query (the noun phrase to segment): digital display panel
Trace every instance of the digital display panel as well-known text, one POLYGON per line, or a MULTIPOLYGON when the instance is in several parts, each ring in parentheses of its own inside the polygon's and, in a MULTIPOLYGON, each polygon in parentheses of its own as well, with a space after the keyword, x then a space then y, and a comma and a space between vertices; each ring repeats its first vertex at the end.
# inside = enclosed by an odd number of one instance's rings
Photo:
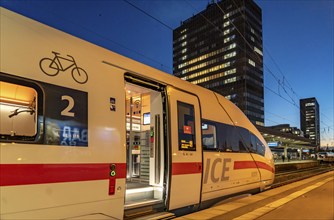
POLYGON ((143 116, 143 125, 149 125, 150 123, 150 113, 148 112, 149 113, 144 113, 143 116))

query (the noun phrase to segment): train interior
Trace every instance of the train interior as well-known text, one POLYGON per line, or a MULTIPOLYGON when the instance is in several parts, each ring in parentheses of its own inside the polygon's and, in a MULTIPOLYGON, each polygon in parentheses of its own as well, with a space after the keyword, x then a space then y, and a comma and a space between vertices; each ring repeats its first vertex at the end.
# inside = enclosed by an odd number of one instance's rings
POLYGON ((163 149, 163 138, 162 99, 161 92, 153 90, 133 84, 126 83, 126 119, 127 163, 126 191, 125 202, 125 210, 136 209, 142 207, 152 207, 163 202, 164 187, 163 180, 164 182, 163 149))
POLYGON ((36 123, 36 102, 37 92, 32 88, 16 84, 0 81, 0 115, 1 123, 0 130, 1 138, 8 139, 6 138, 25 137, 32 137, 36 134, 37 130, 36 123))

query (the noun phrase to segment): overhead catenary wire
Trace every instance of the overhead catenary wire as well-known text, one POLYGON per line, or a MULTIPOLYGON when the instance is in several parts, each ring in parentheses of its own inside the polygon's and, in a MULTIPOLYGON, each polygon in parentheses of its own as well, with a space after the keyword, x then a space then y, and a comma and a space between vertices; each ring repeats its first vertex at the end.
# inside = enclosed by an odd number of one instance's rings
MULTIPOLYGON (((300 109, 296 102, 292 97, 287 91, 285 87, 288 85, 288 89, 298 98, 299 98, 297 94, 293 89, 291 85, 287 80, 284 74, 281 69, 277 63, 266 48, 264 45, 263 47, 283 77, 282 81, 277 75, 273 73, 269 67, 264 63, 263 64, 266 69, 273 77, 277 82, 279 87, 281 87, 286 95, 290 98, 291 101, 285 98, 280 94, 275 92, 271 89, 267 87, 265 88, 267 89, 297 108, 300 109)), ((156 21, 167 28, 173 31, 172 27, 163 22, 159 19, 153 16, 149 13, 132 3, 127 0, 122 0, 124 1, 130 5, 156 21)), ((196 8, 187 0, 183 0, 189 5, 202 17, 219 32, 223 33, 223 30, 222 30, 205 16, 200 12, 198 12, 196 8)), ((248 46, 252 49, 254 48, 251 45, 245 37, 234 24, 233 21, 228 18, 228 19, 243 39, 248 46)), ((226 14, 222 9, 217 2, 215 3, 221 11, 225 14, 226 14)), ((237 7, 237 8, 241 14, 242 13, 240 9, 236 4, 234 0, 232 0, 233 2, 237 7)), ((262 60, 256 52, 254 52, 255 56, 260 60, 262 60)), ((247 24, 251 26, 247 20, 246 19, 247 24)))
MULTIPOLYGON (((295 106, 296 104, 296 103, 294 99, 289 95, 280 80, 270 69, 262 60, 262 58, 255 52, 253 47, 246 38, 236 26, 232 20, 228 17, 227 18, 229 21, 234 27, 243 39, 246 44, 254 53, 256 57, 259 61, 263 63, 263 65, 267 70, 274 78, 277 82, 278 84, 289 97, 294 104, 295 106)), ((225 15, 226 15, 226 13, 220 6, 217 2, 215 3, 221 12, 225 15)), ((240 14, 242 14, 242 12, 236 3, 232 0, 240 14)), ((245 20, 250 27, 252 26, 247 21, 245 18, 245 20)))
POLYGON ((287 82, 288 86, 288 87, 293 94, 299 99, 301 98, 294 90, 289 82, 281 69, 275 60, 272 56, 267 48, 263 45, 263 47, 266 52, 266 53, 273 62, 276 67, 283 77, 283 83, 286 82, 287 82))
POLYGON ((168 25, 155 17, 150 14, 144 10, 132 3, 127 0, 122 0, 138 10, 143 13, 149 17, 153 19, 170 30, 173 31, 173 28, 168 25))
MULTIPOLYGON (((301 114, 305 116, 304 112, 302 112, 300 106, 298 106, 292 96, 286 91, 285 86, 286 88, 286 83, 284 82, 287 82, 288 86, 288 87, 297 98, 300 99, 296 92, 295 92, 290 84, 287 80, 285 76, 276 62, 270 54, 268 50, 267 50, 264 45, 263 47, 276 66, 277 69, 279 70, 283 77, 282 81, 271 71, 269 67, 264 63, 263 64, 268 72, 270 73, 277 82, 279 87, 277 88, 281 87, 285 93, 291 100, 291 101, 285 98, 280 94, 275 92, 271 89, 267 87, 264 87, 268 90, 272 92, 280 97, 297 108, 300 112, 301 114)), ((253 49, 249 42, 248 41, 245 37, 238 29, 234 24, 232 20, 228 17, 229 22, 233 25, 248 46, 252 49, 253 49)), ((216 3, 217 7, 222 11, 225 16, 226 14, 222 9, 216 1, 216 3)), ((239 11, 241 13, 242 13, 240 9, 237 5, 234 0, 232 0, 235 5, 239 11)), ((255 51, 254 53, 261 62, 261 59, 258 54, 257 55, 255 51)), ((251 24, 246 20, 245 20, 250 27, 251 27, 251 24)), ((327 124, 322 121, 321 122, 321 123, 327 126, 327 124)))
MULTIPOLYGON (((282 82, 283 83, 278 82, 282 87, 284 89, 285 82, 287 82, 288 86, 288 87, 291 91, 297 98, 297 99, 301 99, 300 98, 297 94, 293 89, 291 85, 288 81, 286 77, 281 69, 275 60, 272 56, 267 48, 263 43, 263 48, 266 52, 269 57, 273 62, 276 67, 283 77, 282 82)), ((236 0, 232 0, 233 3, 236 7, 239 12, 242 13, 240 7, 239 8, 235 1, 236 0)), ((245 19, 245 21, 251 28, 251 24, 249 23, 247 19, 245 19)), ((280 78, 276 76, 276 73, 274 77, 276 80, 280 78)), ((293 98, 289 96, 292 100, 293 98)), ((216 4, 218 5, 217 2, 216 4)))
POLYGON ((294 103, 282 96, 278 93, 266 86, 264 86, 264 88, 275 94, 287 102, 299 109, 299 107, 294 104, 294 103))
MULTIPOLYGON (((155 59, 148 56, 131 48, 130 48, 103 35, 98 32, 92 30, 86 27, 81 23, 73 22, 73 20, 70 20, 60 16, 57 14, 55 14, 53 10, 47 10, 47 14, 51 14, 58 19, 60 19, 64 21, 72 24, 76 26, 81 28, 89 33, 93 34, 93 35, 98 37, 102 39, 118 46, 137 55, 146 59, 154 63, 164 69, 168 72, 172 72, 172 69, 167 65, 163 64, 159 61, 155 60, 155 59)), ((45 11, 45 7, 43 10, 45 11)), ((158 22, 161 23, 163 22, 158 22)))
MULTIPOLYGON (((291 100, 292 101, 289 101, 281 95, 279 93, 275 93, 271 88, 270 90, 267 86, 266 88, 283 99, 297 108, 298 108, 302 115, 303 114, 305 117, 304 112, 301 111, 300 106, 297 105, 295 101, 290 94, 286 91, 285 86, 286 85, 285 82, 287 82, 289 86, 290 87, 288 87, 297 98, 299 98, 295 91, 293 89, 288 81, 287 81, 285 76, 276 62, 272 57, 269 52, 270 51, 266 50, 270 57, 273 61, 276 66, 282 75, 283 76, 283 80, 282 81, 272 72, 268 66, 264 63, 263 64, 266 69, 274 78, 277 82, 280 87, 282 88, 285 93, 291 100)), ((252 49, 253 49, 252 46, 245 37, 238 29, 230 18, 228 17, 229 22, 231 23, 238 32, 248 46, 252 49)), ((220 10, 225 16, 226 14, 222 8, 221 8, 217 2, 215 3, 220 10)), ((242 13, 240 9, 234 0, 232 0, 237 9, 240 13, 242 13)), ((261 61, 261 59, 257 53, 255 52, 254 51, 255 56, 261 61)), ((247 24, 251 27, 251 24, 246 20, 245 20, 247 24)), ((322 123, 326 125, 326 124, 321 121, 322 123)), ((263 48, 265 48, 264 45, 263 48)))
POLYGON ((280 124, 280 123, 270 119, 267 118, 264 120, 269 121, 275 124, 280 124))
POLYGON ((325 114, 321 113, 321 115, 325 117, 326 118, 328 118, 326 119, 333 123, 333 127, 334 125, 334 124, 333 120, 326 116, 325 114))
POLYGON ((287 121, 288 121, 292 123, 296 124, 296 122, 289 119, 276 114, 268 111, 265 111, 265 113, 268 113, 274 116, 284 120, 287 121))
MULTIPOLYGON (((267 87, 266 88, 271 91, 275 94, 287 101, 294 106, 299 108, 299 107, 294 100, 287 92, 277 76, 275 75, 265 63, 263 63, 263 64, 268 71, 274 78, 278 83, 279 87, 280 85, 284 91, 289 97, 292 100, 290 101, 289 101, 285 98, 279 94, 275 92, 267 87)), ((240 31, 229 17, 227 18, 229 21, 231 23, 243 39, 249 48, 253 50, 253 47, 248 41, 245 37, 240 31)), ((227 15, 226 14, 222 8, 220 7, 218 3, 215 3, 221 12, 223 12, 224 15, 227 15)), ((262 61, 262 58, 255 52, 254 51, 255 56, 260 60, 258 61, 262 61)), ((240 13, 242 13, 240 10, 240 8, 236 5, 240 13)), ((249 23, 247 24, 251 26, 249 23)))
MULTIPOLYGON (((125 46, 105 36, 101 35, 101 34, 83 26, 79 23, 76 23, 67 19, 61 18, 64 20, 68 22, 68 21, 77 26, 79 26, 89 32, 117 45, 136 54, 154 62, 157 63, 163 67, 169 68, 165 65, 161 64, 161 62, 155 60, 149 57, 142 53, 136 51, 131 48, 125 46)), ((159 23, 165 27, 170 30, 174 30, 170 26, 156 18, 141 9, 143 13, 155 20, 159 23)), ((286 85, 285 82, 286 82, 290 85, 286 79, 286 77, 283 77, 283 82, 282 80, 281 84, 286 85)), ((332 129, 332 128, 322 121, 320 121, 330 129, 332 129)), ((287 101, 286 99, 281 96, 281 95, 276 93, 276 95, 277 95, 287 101)), ((289 103, 297 107, 296 103, 289 103)), ((267 87, 265 88, 272 92, 274 90, 269 90, 269 88, 267 87)), ((140 8, 138 7, 134 7, 138 10, 140 10, 140 8)), ((127 2, 129 5, 129 1, 125 0, 123 1, 127 2)), ((222 30, 218 28, 219 31, 222 32, 222 30)), ((53 11, 49 11, 53 14, 54 14, 53 11)), ((55 16, 59 17, 58 15, 55 16)), ((275 75, 274 73, 271 74, 275 75)), ((323 113, 320 114, 324 115, 323 113)), ((276 63, 275 60, 274 63, 276 63)), ((278 68, 280 71, 279 67, 278 68)))
MULTIPOLYGON (((211 25, 217 30, 222 33, 224 33, 218 26, 213 23, 204 15, 200 12, 198 12, 196 8, 187 0, 183 0, 190 6, 195 10, 197 14, 198 14, 202 17, 211 25)), ((299 109, 299 107, 296 103, 292 98, 292 97, 287 94, 290 97, 291 101, 283 97, 283 96, 269 88, 265 86, 264 87, 289 103, 299 109)), ((233 25, 235 29, 240 35, 243 39, 247 46, 253 50, 253 48, 252 46, 245 37, 240 31, 229 17, 228 16, 228 21, 233 25)), ((279 83, 279 78, 274 74, 272 72, 269 67, 267 67, 263 62, 263 64, 269 72, 283 89, 286 93, 287 93, 280 82, 279 83)), ((225 15, 227 14, 221 8, 218 3, 215 3, 220 10, 225 15)), ((262 60, 256 52, 254 52, 255 55, 261 62, 262 60)))
MULTIPOLYGON (((292 87, 290 83, 288 81, 283 72, 275 60, 272 56, 267 48, 263 45, 264 49, 271 59, 276 67, 283 77, 282 81, 277 75, 273 73, 269 67, 264 63, 263 64, 269 74, 273 76, 273 77, 276 81, 279 87, 277 88, 282 88, 284 92, 290 99, 291 100, 289 100, 284 97, 278 92, 278 93, 267 87, 264 87, 268 90, 286 101, 297 108, 301 111, 299 106, 294 99, 288 92, 286 89, 286 86, 299 100, 299 97, 292 87)), ((143 13, 156 21, 170 30, 174 29, 168 25, 160 20, 153 16, 149 13, 130 2, 126 0, 123 0, 130 5, 143 13)), ((183 0, 186 2, 201 16, 211 25, 215 28, 214 29, 222 33, 223 33, 223 30, 222 30, 208 19, 208 18, 201 13, 198 12, 196 8, 192 6, 188 0, 183 0)), ((244 40, 247 45, 252 49, 254 49, 253 48, 245 37, 238 29, 230 19, 229 17, 228 19, 244 40)), ((256 52, 254 52, 255 56, 260 60, 262 61, 262 60, 256 52)), ((234 0, 232 0, 233 2, 237 7, 237 8, 241 14, 242 13, 240 9, 236 4, 234 0)), ((216 4, 221 11, 225 14, 226 14, 221 8, 216 1, 216 4)), ((247 20, 246 19, 247 24, 251 26, 247 20)), ((303 114, 303 112, 300 113, 303 114)))
MULTIPOLYGON (((61 18, 64 20, 71 23, 77 25, 75 26, 79 26, 89 32, 118 46, 132 52, 153 62, 158 64, 163 68, 170 68, 158 61, 149 57, 144 54, 134 50, 115 41, 92 30, 80 24, 74 22, 67 19, 61 18)), ((286 78, 283 73, 274 59, 272 59, 274 63, 283 76, 283 80, 279 82, 279 77, 275 74, 264 64, 265 68, 269 70, 268 72, 271 74, 278 83, 280 87, 282 87, 284 92, 287 93, 286 89, 284 87, 289 84, 289 89, 295 94, 296 94, 290 84, 286 79, 286 78)), ((165 27, 169 30, 173 30, 173 28, 169 25, 157 18, 153 16, 149 13, 132 3, 127 0, 123 0, 125 2, 143 13, 149 17, 165 27)), ((215 29, 221 32, 223 32, 220 28, 215 25, 201 13, 200 13, 202 17, 209 22, 215 29)), ((272 92, 273 92, 281 98, 287 101, 289 101, 281 95, 266 87, 266 89, 272 92)), ((249 47, 250 45, 246 38, 239 32, 244 39, 246 43, 247 43, 249 47)), ((289 103, 297 107, 297 104, 293 101, 289 103)), ((272 57, 271 56, 268 50, 267 52, 270 57, 272 57)), ((291 95, 288 95, 291 100, 293 100, 290 96, 291 95)), ((190 6, 189 1, 187 1, 187 2, 190 6)), ((255 53, 258 57, 260 56, 259 55, 255 53)), ((234 25, 232 21, 231 20, 232 25, 234 25)), ((237 28, 235 29, 239 31, 237 28)), ((265 46, 264 49, 266 50, 265 46)), ((239 7, 238 10, 240 10, 239 7)))
MULTIPOLYGON (((278 81, 279 77, 278 77, 269 70, 271 69, 267 69, 271 72, 270 73, 275 79, 278 83, 280 87, 281 86, 285 92, 290 98, 292 100, 293 100, 295 106, 297 106, 297 105, 293 98, 287 93, 285 89, 286 84, 287 82, 287 86, 292 93, 298 98, 296 99, 301 99, 301 98, 295 91, 287 79, 287 78, 276 61, 275 60, 265 45, 263 43, 263 47, 269 57, 273 62, 276 67, 283 77, 282 82, 279 79, 278 81)), ((236 7, 240 13, 242 13, 240 9, 236 3, 235 0, 232 0, 233 3, 236 7)), ((252 25, 245 19, 245 22, 250 26, 252 25)), ((322 112, 321 114, 325 116, 322 112)), ((216 3, 218 6, 218 7, 220 6, 216 3)), ((334 137, 334 132, 333 135, 334 137)), ((326 118, 328 118, 327 116, 326 118)))

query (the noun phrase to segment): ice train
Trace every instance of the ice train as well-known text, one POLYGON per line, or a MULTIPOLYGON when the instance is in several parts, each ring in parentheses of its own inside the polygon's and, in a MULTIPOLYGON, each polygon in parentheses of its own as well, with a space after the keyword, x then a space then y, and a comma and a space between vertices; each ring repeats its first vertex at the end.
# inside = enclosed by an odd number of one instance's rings
POLYGON ((0 107, 1 118, 0 135, 0 219, 122 219, 150 213, 172 213, 178 215, 184 212, 192 212, 209 206, 225 198, 239 194, 257 192, 265 189, 273 183, 275 171, 272 154, 261 134, 235 105, 218 94, 92 44, 1 7, 1 44, 0 107))

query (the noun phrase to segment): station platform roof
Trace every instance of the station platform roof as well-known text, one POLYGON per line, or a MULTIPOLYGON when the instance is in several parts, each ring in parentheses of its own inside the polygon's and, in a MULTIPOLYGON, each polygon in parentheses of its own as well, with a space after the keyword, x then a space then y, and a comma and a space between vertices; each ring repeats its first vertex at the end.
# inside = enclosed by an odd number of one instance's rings
POLYGON ((272 142, 276 142, 280 143, 280 145, 276 147, 282 147, 282 148, 286 147, 293 148, 316 148, 316 145, 311 143, 311 139, 307 138, 289 133, 282 132, 278 130, 271 128, 258 125, 255 125, 256 127, 260 132, 268 143, 272 142))

